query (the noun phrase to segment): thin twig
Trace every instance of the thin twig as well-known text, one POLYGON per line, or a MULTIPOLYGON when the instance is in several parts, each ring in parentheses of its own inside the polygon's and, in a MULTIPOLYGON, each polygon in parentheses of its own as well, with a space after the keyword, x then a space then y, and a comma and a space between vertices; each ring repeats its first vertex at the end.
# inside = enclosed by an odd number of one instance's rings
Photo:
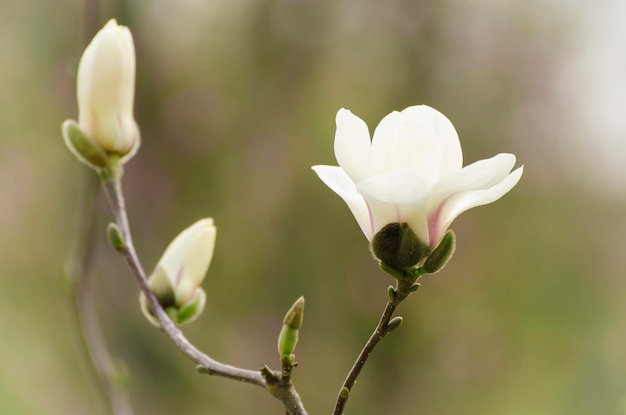
POLYGON ((307 415, 300 398, 291 382, 280 382, 281 376, 280 372, 272 372, 265 368, 268 373, 272 373, 272 380, 276 375, 277 385, 269 382, 265 372, 244 369, 222 363, 210 357, 198 349, 189 341, 168 316, 149 287, 147 277, 136 252, 132 239, 121 184, 122 167, 113 163, 110 170, 101 172, 102 184, 113 213, 124 243, 121 251, 142 292, 146 296, 149 306, 156 316, 162 332, 191 360, 196 364, 199 372, 257 385, 267 389, 271 394, 282 402, 287 415, 307 415))
POLYGON ((355 361, 344 382, 339 392, 334 410, 332 415, 339 415, 343 414, 344 409, 353 387, 366 362, 379 342, 397 326, 390 327, 390 322, 397 307, 410 293, 416 289, 418 285, 414 284, 414 281, 405 281, 399 280, 397 286, 392 292, 392 296, 387 303, 379 321, 375 329, 368 340, 355 361))
POLYGON ((220 376, 265 387, 265 381, 258 371, 247 370, 220 363, 203 353, 194 346, 175 325, 167 315, 148 286, 147 277, 136 252, 133 243, 121 188, 121 172, 112 171, 112 177, 103 180, 104 190, 113 212, 124 242, 122 253, 141 290, 147 298, 149 306, 156 316, 162 331, 188 358, 198 365, 200 370, 204 373, 220 376))

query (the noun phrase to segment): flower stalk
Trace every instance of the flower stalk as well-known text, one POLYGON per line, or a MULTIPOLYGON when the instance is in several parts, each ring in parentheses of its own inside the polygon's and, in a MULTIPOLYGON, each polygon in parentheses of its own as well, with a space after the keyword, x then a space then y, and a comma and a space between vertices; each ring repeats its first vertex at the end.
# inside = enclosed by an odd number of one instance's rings
POLYGON ((401 317, 393 317, 398 305, 407 298, 410 294, 418 289, 419 284, 415 282, 416 278, 406 274, 406 279, 398 279, 395 288, 390 286, 388 292, 389 298, 377 325, 356 359, 341 387, 338 395, 333 413, 333 415, 339 415, 343 414, 346 404, 358 377, 369 358, 379 342, 391 332, 398 328, 402 321, 401 317))

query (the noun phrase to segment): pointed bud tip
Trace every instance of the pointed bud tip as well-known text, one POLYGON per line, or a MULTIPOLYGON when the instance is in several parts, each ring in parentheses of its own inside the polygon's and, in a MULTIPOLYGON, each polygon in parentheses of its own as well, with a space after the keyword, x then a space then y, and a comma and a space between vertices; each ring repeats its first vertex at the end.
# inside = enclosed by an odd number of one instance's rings
POLYGON ((300 296, 294 303, 286 314, 283 320, 283 323, 291 328, 296 329, 302 328, 303 320, 303 315, 305 303, 305 300, 303 296, 300 296))

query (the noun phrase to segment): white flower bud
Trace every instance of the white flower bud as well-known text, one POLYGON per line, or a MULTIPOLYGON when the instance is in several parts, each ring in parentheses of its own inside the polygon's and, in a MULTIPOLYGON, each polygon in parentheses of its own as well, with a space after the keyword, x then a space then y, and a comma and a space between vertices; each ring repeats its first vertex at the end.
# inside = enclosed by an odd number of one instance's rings
MULTIPOLYGON (((200 286, 208 270, 213 254, 216 234, 216 230, 212 218, 206 218, 197 222, 180 233, 168 246, 148 280, 149 285, 162 307, 171 315, 177 316, 176 322, 180 324, 191 321, 198 317, 204 308, 205 298, 204 292, 200 286)), ((152 323, 157 323, 149 311, 148 303, 142 293, 139 299, 144 313, 152 323)))
POLYGON ((79 127, 86 136, 105 151, 123 156, 123 160, 131 157, 137 150, 140 142, 139 131, 133 115, 135 79, 135 54, 132 34, 128 28, 117 24, 116 19, 111 19, 95 36, 84 52, 79 63, 77 85, 77 97, 79 113, 79 127))

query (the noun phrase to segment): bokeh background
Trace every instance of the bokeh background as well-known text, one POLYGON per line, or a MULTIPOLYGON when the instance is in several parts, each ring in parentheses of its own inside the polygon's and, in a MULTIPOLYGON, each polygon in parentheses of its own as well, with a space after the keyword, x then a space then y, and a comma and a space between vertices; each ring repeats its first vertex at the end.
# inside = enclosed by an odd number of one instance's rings
MULTIPOLYGON (((399 308, 406 324, 382 343, 361 376, 347 407, 348 414, 501 415, 626 414, 626 116, 625 4, 617 0, 531 0, 523 2, 492 0, 319 0, 130 0, 102 2, 94 15, 99 27, 113 16, 133 30, 137 51, 136 116, 144 138, 140 153, 127 165, 124 183, 135 241, 146 268, 151 269, 170 239, 198 218, 212 215, 218 227, 216 253, 205 283, 209 301, 204 316, 184 331, 203 350, 219 360, 253 369, 265 363, 278 368, 275 343, 283 314, 299 295, 307 297, 306 316, 297 355, 296 384, 310 414, 331 413, 338 388, 383 308, 391 279, 378 270, 368 251, 367 243, 344 203, 318 180, 309 166, 336 163, 332 152, 336 109, 347 107, 373 127, 389 111, 424 102, 444 112, 458 128, 467 164, 503 152, 514 152, 526 170, 519 185, 499 202, 466 213, 453 224, 458 237, 457 255, 443 272, 424 279, 420 291, 399 308)), ((76 116, 75 73, 85 42, 85 5, 76 0, 0 2, 0 383, 0 414, 106 414, 107 410, 77 334, 63 275, 79 218, 79 196, 86 178, 93 175, 67 152, 60 137, 60 122, 76 116)), ((136 414, 278 414, 282 406, 260 388, 197 374, 189 361, 140 315, 137 288, 121 259, 106 243, 105 228, 111 217, 101 196, 96 204, 91 273, 95 281, 91 296, 113 355, 126 366, 129 392, 136 414)))

